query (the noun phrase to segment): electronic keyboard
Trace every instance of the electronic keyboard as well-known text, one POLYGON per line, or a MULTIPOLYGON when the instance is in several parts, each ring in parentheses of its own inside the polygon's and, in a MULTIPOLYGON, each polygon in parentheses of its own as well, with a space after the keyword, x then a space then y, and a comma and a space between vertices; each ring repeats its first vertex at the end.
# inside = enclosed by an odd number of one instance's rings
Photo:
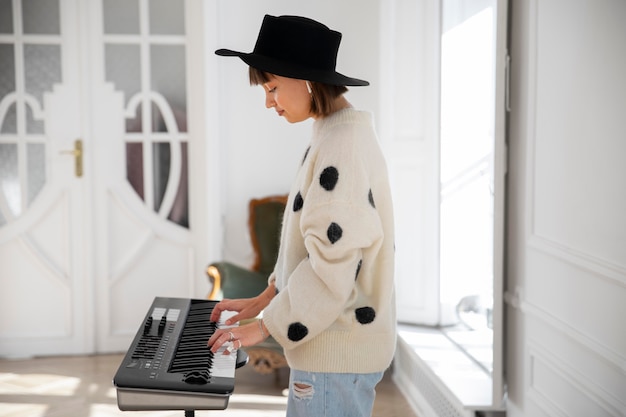
POLYGON ((247 363, 247 355, 240 349, 230 354, 223 354, 228 344, 223 345, 214 355, 207 346, 207 342, 216 329, 236 326, 225 326, 222 322, 236 313, 224 312, 219 324, 210 321, 211 312, 217 301, 211 300, 156 297, 115 375, 113 382, 116 388, 119 409, 125 411, 156 410, 212 410, 225 409, 234 390, 234 381, 235 369, 247 363))

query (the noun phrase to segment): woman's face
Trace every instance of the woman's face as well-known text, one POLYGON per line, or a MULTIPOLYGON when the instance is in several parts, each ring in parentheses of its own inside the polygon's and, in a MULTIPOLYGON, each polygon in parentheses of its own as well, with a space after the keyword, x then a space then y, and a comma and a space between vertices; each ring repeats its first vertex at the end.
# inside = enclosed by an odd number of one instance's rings
POLYGON ((274 108, 279 116, 284 116, 287 121, 291 123, 298 123, 314 116, 311 112, 311 97, 306 85, 306 81, 302 80, 271 75, 269 81, 263 85, 266 97, 265 104, 267 108, 274 108))

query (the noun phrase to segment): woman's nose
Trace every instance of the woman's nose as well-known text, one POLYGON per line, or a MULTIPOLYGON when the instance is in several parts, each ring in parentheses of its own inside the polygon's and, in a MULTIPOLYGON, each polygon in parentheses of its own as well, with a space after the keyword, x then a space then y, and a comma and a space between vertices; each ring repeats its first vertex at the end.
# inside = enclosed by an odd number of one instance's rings
POLYGON ((268 109, 275 106, 275 102, 272 94, 268 92, 266 92, 265 95, 266 95, 265 100, 265 104, 268 109))

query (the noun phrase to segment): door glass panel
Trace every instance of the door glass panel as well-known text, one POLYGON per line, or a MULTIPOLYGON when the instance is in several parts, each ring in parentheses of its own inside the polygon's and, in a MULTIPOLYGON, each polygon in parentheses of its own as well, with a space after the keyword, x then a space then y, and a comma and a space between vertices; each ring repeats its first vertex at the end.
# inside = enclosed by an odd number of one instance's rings
POLYGON ((45 184, 46 178, 46 164, 45 145, 41 144, 31 143, 27 145, 27 169, 29 173, 27 181, 28 195, 28 205, 32 202, 42 189, 45 184))
POLYGON ((105 62, 106 80, 113 82, 117 89, 124 93, 126 103, 128 104, 129 99, 141 91, 141 81, 140 46, 136 44, 133 45, 107 44, 105 48, 105 62))
POLYGON ((12 16, 13 12, 12 7, 12 0, 0 0, 0 32, 5 34, 13 32, 13 27, 12 16))
POLYGON ((0 97, 4 97, 10 93, 16 91, 15 61, 14 45, 9 43, 0 43, 0 97))
POLYGON ((127 178, 132 187, 139 196, 143 199, 144 197, 144 192, 143 185, 144 187, 143 170, 143 143, 136 143, 126 142, 126 160, 127 178))
POLYGON ((151 119, 152 127, 152 132, 167 132, 167 127, 163 116, 159 108, 156 104, 153 104, 151 113, 152 121, 151 119))
POLYGON ((187 142, 181 142, 180 144, 182 157, 181 174, 179 183, 177 189, 177 194, 172 208, 168 217, 169 220, 188 228, 189 226, 188 197, 188 163, 187 142))
POLYGON ((116 89, 123 92, 125 106, 126 178, 146 207, 182 227, 188 227, 187 138, 186 47, 184 20, 184 2, 157 0, 146 2, 119 0, 104 0, 104 23, 105 73, 106 79, 114 84, 116 89), (117 18, 124 20, 123 29, 116 22, 117 18), (136 21, 138 25, 136 31, 130 21, 136 21), (113 36, 121 33, 129 34, 123 37, 113 36))
POLYGON ((136 0, 103 0, 103 18, 104 32, 108 34, 139 34, 139 2, 136 0))
POLYGON ((0 225, 4 225, 16 219, 23 214, 45 187, 47 180, 48 155, 45 120, 44 93, 52 91, 54 85, 62 82, 60 22, 60 9, 58 0, 24 0, 20 1, 0 0, 0 33, 8 34, 0 45, 0 101, 4 104, 0 109, 0 225), (22 24, 16 25, 13 21, 14 16, 22 24), (27 35, 37 35, 36 38, 27 35))
MULTIPOLYGON (((16 104, 11 104, 4 115, 4 118, 1 125, 0 134, 11 134, 15 135, 17 132, 17 113, 16 104)), ((0 119, 3 117, 0 115, 0 119)))
MULTIPOLYGON (((185 65, 181 65, 185 60, 185 47, 176 45, 175 46, 165 45, 153 45, 151 53, 151 80, 153 90, 161 93, 170 105, 179 131, 182 132, 187 132, 186 113, 187 115, 186 102, 186 86, 185 65)), ((168 130, 172 131, 171 126, 168 130)))
POLYGON ((169 177, 170 163, 170 143, 153 143, 153 166, 155 205, 154 207, 155 211, 159 211, 166 189, 169 177))
POLYGON ((183 2, 179 2, 170 0, 150 0, 150 30, 151 34, 160 34, 183 35, 185 31, 184 22, 184 7, 181 7, 183 2))
MULTIPOLYGON (((0 99, 6 97, 7 95, 16 91, 16 86, 14 44, 0 44, 0 99)), ((14 102, 8 108, 6 114, 0 114, 0 133, 9 134, 17 134, 16 110, 16 106, 14 102)))
POLYGON ((18 216, 21 211, 21 197, 18 170, 18 150, 16 144, 8 144, 0 143, 0 185, 2 192, 2 200, 0 200, 0 207, 7 218, 18 216))
MULTIPOLYGON (((165 195, 170 177, 172 147, 177 146, 176 144, 164 143, 155 143, 153 150, 154 190, 155 198, 155 211, 159 211, 165 195)), ((172 207, 167 219, 187 228, 189 224, 187 205, 188 205, 188 198, 187 191, 188 187, 187 166, 187 143, 182 142, 180 148, 182 157, 181 166, 182 164, 181 176, 177 185, 177 194, 172 207)))
POLYGON ((26 44, 24 49, 25 88, 27 93, 34 96, 41 105, 43 102, 43 93, 51 90, 53 84, 61 82, 61 57, 59 45, 48 45, 26 44))
POLYGON ((59 1, 39 0, 22 0, 23 26, 25 34, 60 34, 59 1))
POLYGON ((126 128, 126 132, 140 132, 143 130, 142 125, 142 106, 138 105, 134 114, 134 117, 127 117, 125 122, 126 128))
POLYGON ((26 130, 28 134, 44 134, 44 124, 43 120, 39 120, 34 117, 33 110, 30 106, 26 106, 25 110, 26 114, 26 130))

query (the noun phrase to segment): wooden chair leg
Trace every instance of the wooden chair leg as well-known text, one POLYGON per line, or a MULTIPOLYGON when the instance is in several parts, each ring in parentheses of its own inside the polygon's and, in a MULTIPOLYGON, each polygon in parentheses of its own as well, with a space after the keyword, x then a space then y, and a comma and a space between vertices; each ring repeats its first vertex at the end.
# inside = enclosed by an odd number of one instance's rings
POLYGON ((217 299, 221 286, 221 276, 218 270, 215 266, 211 265, 207 267, 206 272, 212 284, 212 288, 207 298, 210 300, 214 300, 217 299))

